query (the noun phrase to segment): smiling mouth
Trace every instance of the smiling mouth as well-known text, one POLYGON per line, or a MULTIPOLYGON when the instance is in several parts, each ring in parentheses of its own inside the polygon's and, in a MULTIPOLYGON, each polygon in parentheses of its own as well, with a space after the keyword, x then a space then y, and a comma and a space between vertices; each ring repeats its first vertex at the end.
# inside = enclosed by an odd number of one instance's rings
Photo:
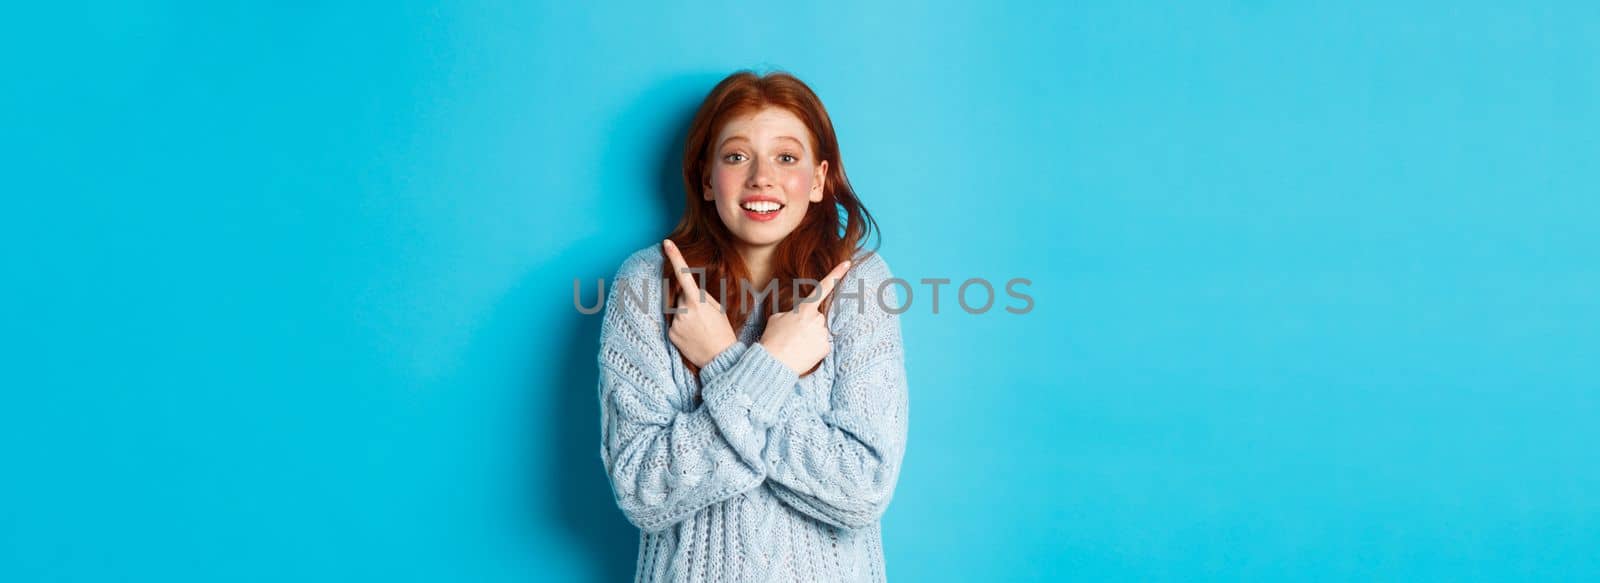
POLYGON ((786 205, 770 201, 750 201, 740 205, 742 209, 761 215, 768 215, 776 213, 784 208, 786 205))

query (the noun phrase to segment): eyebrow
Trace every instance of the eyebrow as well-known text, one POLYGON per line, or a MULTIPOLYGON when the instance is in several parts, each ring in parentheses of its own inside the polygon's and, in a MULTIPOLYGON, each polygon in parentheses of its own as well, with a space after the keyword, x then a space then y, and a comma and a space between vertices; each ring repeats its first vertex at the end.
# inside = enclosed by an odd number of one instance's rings
MULTIPOLYGON (((737 140, 749 141, 748 138, 741 135, 735 135, 737 136, 732 136, 724 140, 718 147, 720 148, 727 145, 730 142, 737 140)), ((804 142, 793 137, 784 135, 786 136, 778 136, 774 139, 781 140, 790 140, 804 147, 804 142)))

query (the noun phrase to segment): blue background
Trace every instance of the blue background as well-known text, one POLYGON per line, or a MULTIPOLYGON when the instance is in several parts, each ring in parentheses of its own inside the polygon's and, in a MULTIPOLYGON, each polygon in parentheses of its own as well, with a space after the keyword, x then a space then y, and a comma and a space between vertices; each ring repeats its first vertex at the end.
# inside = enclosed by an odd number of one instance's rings
POLYGON ((1191 7, 1135 2, 1104 8, 1024 3, 887 8, 834 3, 572 6, 562 3, 404 2, 355 7, 312 3, 19 5, 0 23, 4 365, 0 445, 0 581, 615 581, 631 576, 637 536, 614 507, 599 461, 594 361, 599 320, 573 310, 572 279, 609 277, 627 254, 662 237, 682 207, 676 162, 691 111, 718 78, 740 67, 784 67, 810 82, 832 110, 850 177, 884 229, 883 251, 900 277, 1032 278, 1033 313, 965 315, 943 288, 937 316, 922 285, 903 320, 912 400, 911 444, 895 500, 883 522, 890 575, 900 581, 1593 579, 1600 576, 1600 238, 1599 161, 1600 11, 1591 3, 1341 3, 1317 6, 1255 1, 1191 7))

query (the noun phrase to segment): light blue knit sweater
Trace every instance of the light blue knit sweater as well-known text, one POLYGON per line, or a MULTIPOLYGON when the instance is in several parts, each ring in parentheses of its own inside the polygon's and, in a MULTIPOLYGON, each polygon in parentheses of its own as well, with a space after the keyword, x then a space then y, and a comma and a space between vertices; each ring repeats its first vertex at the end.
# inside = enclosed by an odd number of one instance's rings
MULTIPOLYGON (((738 334, 739 341, 692 376, 667 336, 662 310, 662 251, 654 246, 636 252, 620 267, 605 308, 599 356, 599 395, 602 413, 602 457, 620 509, 641 531, 636 580, 646 582, 885 581, 879 521, 895 488, 906 443, 908 402, 899 322, 877 299, 879 283, 891 277, 887 264, 875 254, 859 259, 835 290, 828 317, 833 347, 816 372, 801 379, 758 343, 766 318, 753 316, 738 334), (648 310, 623 296, 632 292, 647 299, 648 310)), ((891 285, 884 294, 890 306, 900 306, 891 285)))

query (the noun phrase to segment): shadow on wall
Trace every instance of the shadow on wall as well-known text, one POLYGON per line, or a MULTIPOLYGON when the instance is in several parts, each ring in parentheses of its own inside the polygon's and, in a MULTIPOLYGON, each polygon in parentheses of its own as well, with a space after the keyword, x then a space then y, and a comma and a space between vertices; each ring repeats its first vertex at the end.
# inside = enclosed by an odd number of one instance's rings
POLYGON ((608 284, 623 260, 633 251, 665 236, 681 215, 684 195, 681 176, 682 146, 698 104, 722 75, 685 75, 647 88, 617 120, 601 161, 640 160, 634 167, 609 165, 596 174, 603 177, 597 195, 625 200, 641 198, 657 204, 619 206, 649 213, 646 232, 606 232, 604 238, 574 241, 553 261, 540 267, 535 283, 540 286, 559 282, 563 300, 549 307, 559 312, 550 331, 559 335, 562 351, 535 371, 555 373, 549 377, 535 377, 531 405, 533 426, 550 428, 543 439, 553 451, 547 452, 548 467, 542 481, 553 494, 541 514, 559 519, 561 530, 589 555, 595 582, 630 581, 635 568, 639 534, 617 507, 599 454, 601 439, 597 365, 601 315, 582 315, 572 306, 570 283, 575 276, 584 281, 585 304, 593 303, 594 279, 603 277, 608 284))
POLYGON ((615 505, 610 485, 599 456, 600 439, 596 365, 600 316, 583 316, 573 311, 566 327, 556 331, 567 339, 565 354, 549 387, 557 392, 557 399, 535 399, 535 413, 553 433, 547 439, 554 452, 549 457, 547 491, 555 494, 547 501, 551 506, 546 514, 558 518, 562 530, 583 548, 592 564, 593 581, 626 581, 633 576, 639 533, 624 517, 615 505))

